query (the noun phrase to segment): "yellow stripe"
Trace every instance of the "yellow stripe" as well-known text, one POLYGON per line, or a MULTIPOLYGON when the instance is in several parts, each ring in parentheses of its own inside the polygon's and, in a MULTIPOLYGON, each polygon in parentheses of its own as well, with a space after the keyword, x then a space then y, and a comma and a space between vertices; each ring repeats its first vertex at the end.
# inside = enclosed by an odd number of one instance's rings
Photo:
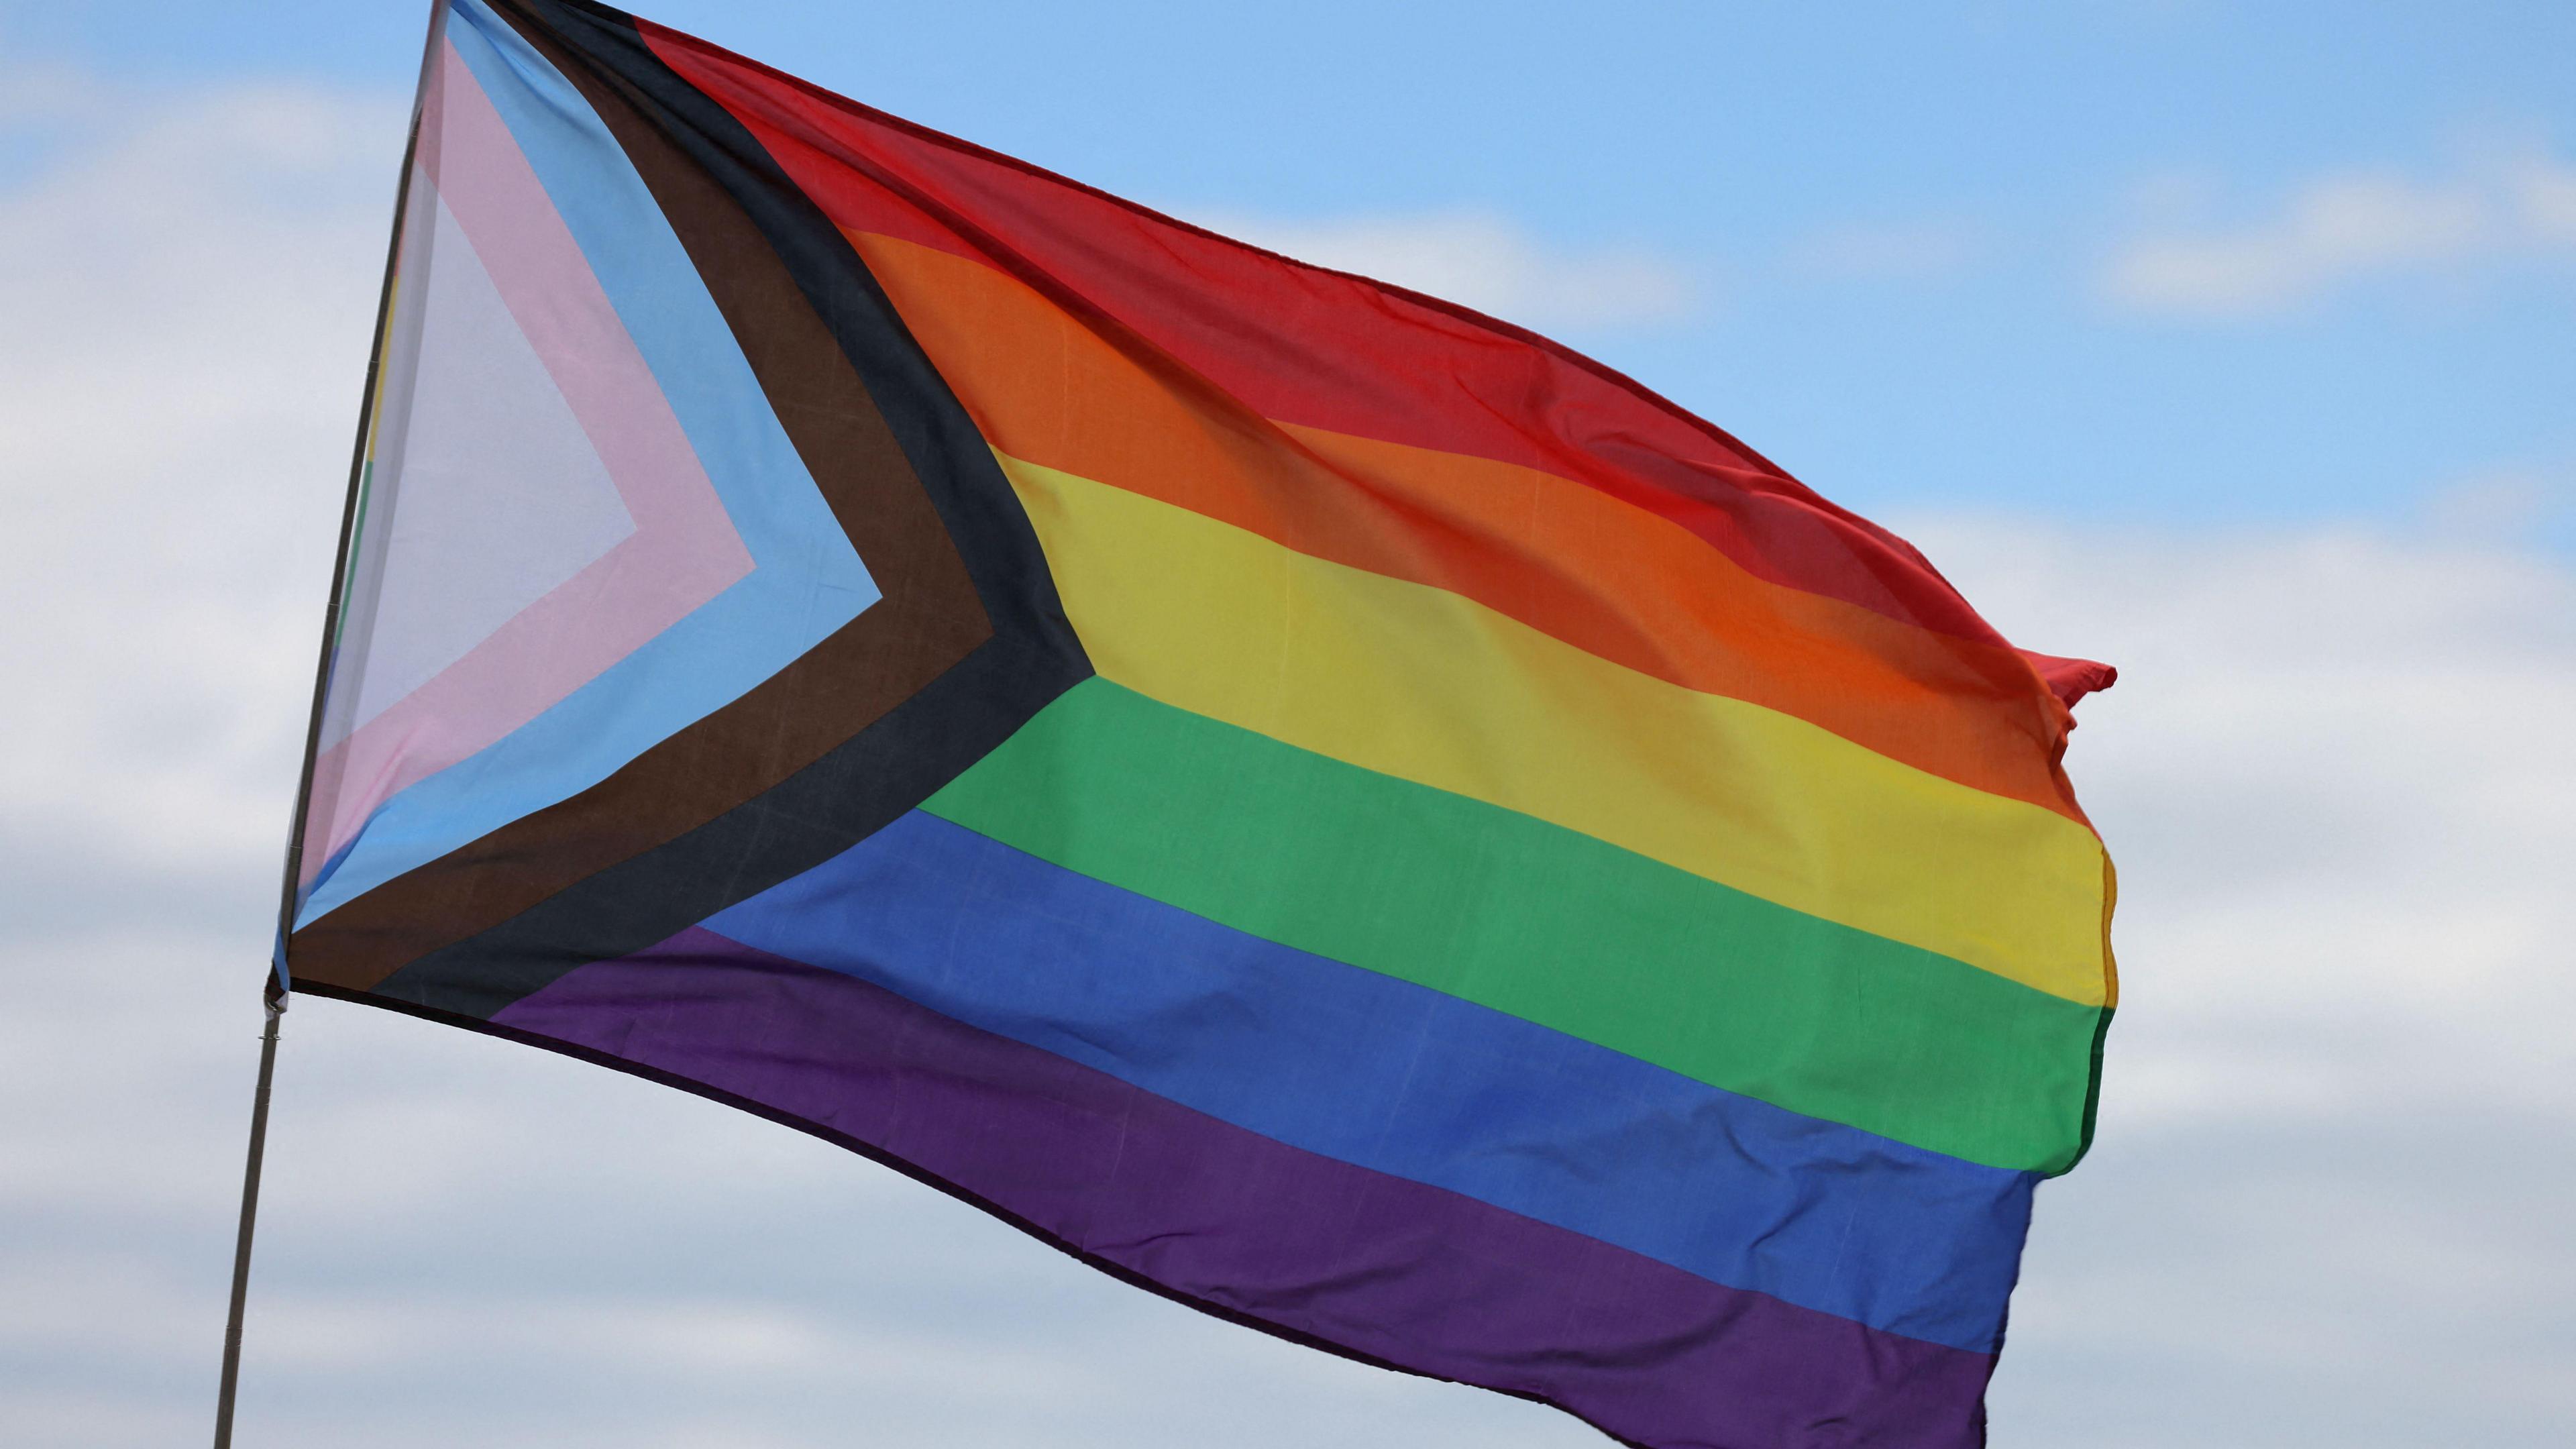
POLYGON ((1544 819, 1798 910, 1929 949, 2088 1006, 2105 999, 2104 858, 2095 836, 2064 816, 1907 767, 1785 713, 1671 684, 1600 659, 1456 594, 1295 553, 1252 533, 1141 495, 1005 456, 1000 459, 1035 524, 1068 614, 1100 674, 1140 693, 1320 754, 1544 819))

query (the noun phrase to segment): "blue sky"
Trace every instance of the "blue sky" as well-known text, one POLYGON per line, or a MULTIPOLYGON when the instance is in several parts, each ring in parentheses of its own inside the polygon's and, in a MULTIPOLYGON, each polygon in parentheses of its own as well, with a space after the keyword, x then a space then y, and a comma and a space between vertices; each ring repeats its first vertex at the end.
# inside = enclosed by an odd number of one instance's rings
MULTIPOLYGON (((1567 338, 1725 426, 1831 496, 1900 528, 2017 641, 2118 663, 2120 687, 2085 701, 2068 767, 2121 868, 2122 985, 2094 1154, 2043 1192, 1993 1405, 1999 1449, 2557 1448, 2576 1436, 2576 1159, 2575 760, 2576 6, 2445 3, 1785 5, 911 5, 672 0, 656 16, 905 115, 1279 248, 1447 293, 1567 338)), ((0 1441, 137 1449, 204 1433, 277 873, 422 9, 413 3, 0 3, 0 736, 0 1441)), ((363 1008, 306 1000, 289 1017, 248 1354, 245 1443, 809 1449, 846 1444, 1574 1449, 1598 1438, 1532 1405, 1368 1371, 1218 1324, 1109 1281, 874 1166, 742 1114, 580 1064, 363 1008)))
MULTIPOLYGON (((2529 474, 2558 534, 2576 457, 2576 349, 2565 345, 2576 219, 2515 217, 2515 175, 2576 176, 2576 9, 2548 4, 2236 6, 2198 0, 1944 6, 1598 5, 854 5, 672 2, 658 16, 876 104, 1184 214, 1299 221, 1467 213, 1502 218, 1548 249, 1638 251, 1686 282, 1695 302, 1647 326, 1562 321, 1556 330, 1723 424, 1837 498, 1864 509, 1969 503, 2133 520, 2407 515, 2463 479, 2529 474), (2120 269, 2155 248, 2235 245, 2238 269, 2277 268, 2238 296, 2122 295, 2120 269), (2390 213, 2301 239, 2302 210, 2340 182, 2380 187, 2390 213), (2488 212, 2447 236, 2413 234, 2445 206, 2488 212)), ((171 87, 260 76, 387 92, 406 86, 421 18, 406 4, 126 5, 0 7, 9 47, 171 87)))

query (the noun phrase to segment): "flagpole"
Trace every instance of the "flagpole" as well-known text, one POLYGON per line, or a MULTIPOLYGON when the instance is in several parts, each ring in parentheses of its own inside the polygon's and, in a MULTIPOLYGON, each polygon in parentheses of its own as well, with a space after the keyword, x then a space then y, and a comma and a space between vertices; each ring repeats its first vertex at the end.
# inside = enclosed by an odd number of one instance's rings
POLYGON ((219 1384, 214 1449, 231 1447, 254 1230, 279 1028, 292 985, 285 964, 286 939, 292 934, 317 757, 338 630, 362 497, 377 394, 428 84, 439 53, 447 11, 447 0, 432 0, 398 181, 322 630, 313 691, 285 859, 272 971, 263 986, 264 1020, 219 1384))
POLYGON ((284 992, 271 991, 265 1003, 265 1020, 251 1122, 219 1390, 214 1449, 230 1449, 254 1227, 280 1021, 287 1004, 284 992))

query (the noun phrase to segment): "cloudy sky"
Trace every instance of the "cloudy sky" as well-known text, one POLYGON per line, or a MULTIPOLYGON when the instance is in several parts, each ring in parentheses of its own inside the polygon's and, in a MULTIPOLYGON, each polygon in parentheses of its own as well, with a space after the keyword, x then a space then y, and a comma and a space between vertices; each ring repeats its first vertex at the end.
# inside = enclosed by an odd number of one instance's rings
MULTIPOLYGON (((1760 5, 1080 5, 669 0, 658 16, 900 112, 1297 253, 1446 293, 1569 338, 1723 424, 1825 491, 1906 531, 2016 640, 2120 664, 2120 688, 2086 702, 2070 766, 2121 867, 2123 988, 2095 1154, 2045 1190, 1992 1410, 2004 1449, 2567 1444, 2576 1420, 2576 651, 2576 9, 2555 3, 1760 5)), ((189 1443, 209 1417, 275 878, 422 7, 407 3, 0 0, 0 678, 0 1347, 0 1441, 73 1447, 189 1443)), ((1599 1440, 1548 1410, 1294 1350, 1120 1287, 889 1173, 780 1128, 572 1062, 357 1007, 306 1000, 288 1018, 246 1372, 243 1441, 263 1446, 1575 1446, 1599 1440)))

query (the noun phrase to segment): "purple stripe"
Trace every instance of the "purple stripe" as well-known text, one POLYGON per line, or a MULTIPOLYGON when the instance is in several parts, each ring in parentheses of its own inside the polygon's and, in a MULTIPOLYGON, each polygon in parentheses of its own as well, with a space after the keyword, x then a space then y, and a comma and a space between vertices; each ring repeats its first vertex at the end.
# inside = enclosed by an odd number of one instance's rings
POLYGON ((632 958, 584 966, 494 1016, 496 1024, 592 1050, 751 1101, 907 1162, 1074 1248, 1196 1300, 1408 1369, 1548 1400, 1621 1438, 1651 1446, 1963 1446, 1983 1443, 1982 1395, 1994 1358, 1877 1331, 1849 1320, 1710 1282, 1643 1256, 1452 1193, 1313 1154, 1200 1114, 1059 1056, 962 1025, 875 987, 694 929, 632 958))

